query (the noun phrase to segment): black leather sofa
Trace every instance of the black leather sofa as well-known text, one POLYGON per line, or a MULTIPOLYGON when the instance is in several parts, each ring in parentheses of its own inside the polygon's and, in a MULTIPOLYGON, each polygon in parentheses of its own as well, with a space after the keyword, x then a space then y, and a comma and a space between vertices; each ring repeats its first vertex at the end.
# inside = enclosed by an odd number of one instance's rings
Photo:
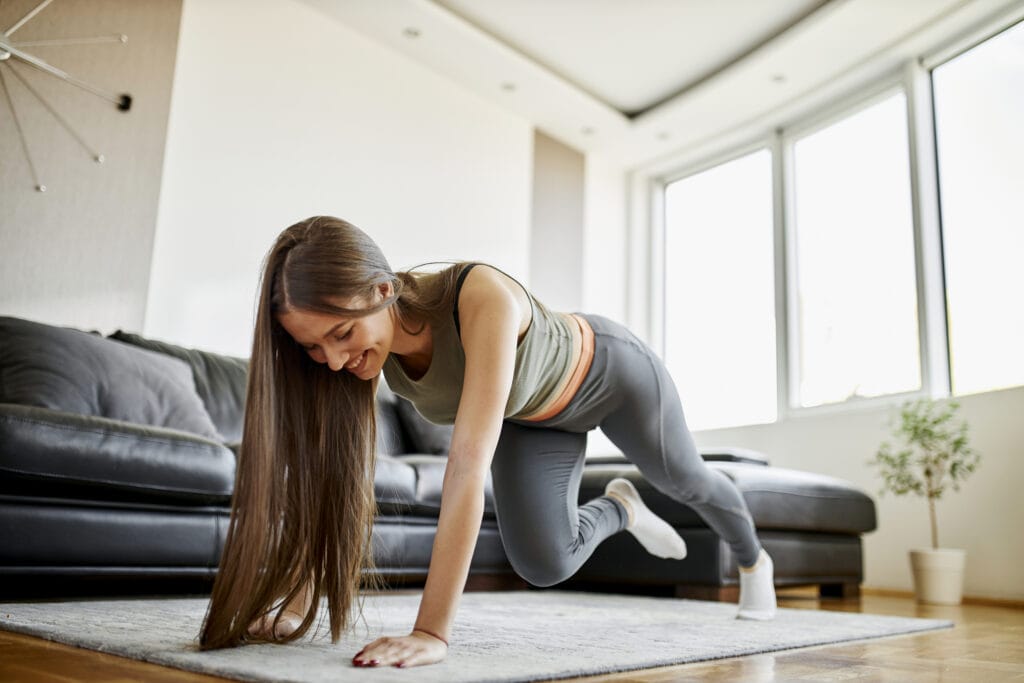
MULTIPOLYGON (((109 336, 0 316, 0 576, 8 580, 55 577, 214 577, 227 527, 245 391, 247 360, 178 346, 119 331, 109 336)), ((702 454, 736 482, 750 506, 762 540, 775 561, 778 585, 818 584, 826 594, 854 595, 862 577, 861 534, 875 528, 875 506, 868 496, 843 481, 769 466, 759 454, 732 448, 702 454)), ((382 384, 378 396, 378 457, 375 486, 379 507, 374 534, 374 559, 380 574, 397 584, 424 580, 437 522, 450 428, 431 424, 382 384)), ((691 549, 684 562, 649 557, 628 533, 609 538, 567 586, 624 590, 668 589, 685 596, 734 600, 738 578, 729 549, 687 508, 653 491, 623 457, 588 459, 581 486, 581 501, 601 494, 608 479, 623 475, 633 480, 651 507, 678 528, 691 549)), ((483 523, 471 569, 470 585, 477 588, 526 586, 512 572, 502 548, 488 489, 483 523)))

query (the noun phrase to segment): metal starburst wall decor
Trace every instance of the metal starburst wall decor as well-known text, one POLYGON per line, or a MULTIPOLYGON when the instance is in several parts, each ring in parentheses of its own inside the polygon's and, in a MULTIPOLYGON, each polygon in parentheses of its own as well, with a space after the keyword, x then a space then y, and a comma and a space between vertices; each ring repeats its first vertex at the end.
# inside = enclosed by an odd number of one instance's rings
POLYGON ((24 49, 39 46, 60 46, 105 43, 127 43, 127 36, 122 34, 90 37, 42 39, 20 42, 11 37, 47 7, 54 0, 43 0, 17 22, 0 35, 0 88, 3 92, 3 98, 14 124, 37 191, 46 192, 46 186, 42 181, 32 157, 28 140, 21 122, 12 92, 8 75, 17 80, 26 92, 36 99, 97 163, 103 163, 104 156, 87 143, 75 129, 29 82, 21 71, 20 65, 25 65, 60 79, 114 104, 119 111, 126 112, 132 108, 131 95, 111 93, 78 79, 28 52, 24 49))

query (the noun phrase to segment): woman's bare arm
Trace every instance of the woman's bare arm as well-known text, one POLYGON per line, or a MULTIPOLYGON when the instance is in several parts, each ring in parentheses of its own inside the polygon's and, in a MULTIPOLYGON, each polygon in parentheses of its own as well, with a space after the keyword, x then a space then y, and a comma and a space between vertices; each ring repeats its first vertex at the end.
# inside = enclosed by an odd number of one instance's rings
MULTIPOLYGON (((467 276, 459 303, 462 342, 466 357, 466 370, 443 484, 441 508, 428 575, 413 636, 420 634, 448 641, 461 594, 464 588, 483 515, 485 481, 500 433, 513 376, 517 338, 523 311, 516 299, 491 269, 477 268, 467 276)), ((415 644, 398 639, 380 639, 387 642, 376 641, 359 653, 368 661, 409 665, 430 663, 444 657, 444 650, 422 651, 415 644)))

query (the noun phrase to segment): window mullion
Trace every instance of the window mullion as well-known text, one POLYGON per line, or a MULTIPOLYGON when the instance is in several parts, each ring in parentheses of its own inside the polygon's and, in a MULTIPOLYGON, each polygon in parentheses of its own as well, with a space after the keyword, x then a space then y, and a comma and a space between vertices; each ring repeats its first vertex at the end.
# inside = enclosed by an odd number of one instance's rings
POLYGON ((782 332, 784 336, 783 351, 784 374, 779 377, 784 386, 781 390, 784 403, 779 419, 789 419, 800 410, 800 324, 799 279, 795 218, 795 159, 792 136, 787 133, 781 133, 779 143, 779 186, 777 198, 777 218, 780 222, 778 228, 782 252, 782 271, 778 276, 781 280, 781 290, 784 325, 782 332))
POLYGON ((665 335, 666 300, 665 293, 666 274, 668 266, 665 246, 666 242, 665 224, 666 218, 665 185, 660 183, 657 188, 652 185, 649 192, 651 232, 648 245, 663 245, 656 250, 649 246, 647 287, 650 292, 647 315, 649 344, 663 360, 667 355, 667 341, 665 335))
POLYGON ((788 350, 792 339, 788 327, 790 316, 788 301, 789 289, 787 285, 788 272, 786 219, 788 210, 786 195, 789 185, 787 176, 788 158, 785 152, 785 145, 781 130, 777 130, 773 136, 771 146, 772 156, 774 252, 776 338, 777 418, 780 422, 788 417, 790 406, 794 404, 791 395, 791 355, 788 350))
POLYGON ((918 314, 923 393, 936 398, 950 395, 950 374, 947 317, 942 246, 933 102, 930 75, 915 59, 906 66, 908 132, 917 288, 918 314))
POLYGON ((629 229, 625 255, 627 280, 625 324, 658 353, 664 355, 663 340, 652 334, 652 316, 655 312, 650 304, 659 289, 664 287, 664 281, 656 282, 652 277, 652 259, 664 257, 653 255, 653 244, 662 244, 653 242, 652 235, 660 230, 660 226, 664 219, 663 209, 660 209, 664 188, 652 179, 639 174, 630 174, 627 180, 629 187, 628 223, 629 229))

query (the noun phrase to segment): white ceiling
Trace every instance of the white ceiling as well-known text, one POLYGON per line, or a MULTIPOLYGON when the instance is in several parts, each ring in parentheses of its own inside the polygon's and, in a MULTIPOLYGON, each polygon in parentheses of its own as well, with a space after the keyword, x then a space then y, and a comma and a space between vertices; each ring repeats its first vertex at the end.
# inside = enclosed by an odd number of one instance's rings
POLYGON ((827 4, 828 0, 557 0, 433 0, 613 108, 632 117, 704 80, 827 4))
POLYGON ((663 159, 691 155, 726 138, 759 135, 781 126, 836 97, 898 70, 930 49, 1000 17, 1024 15, 1024 0, 304 0, 330 17, 481 95, 576 149, 602 154, 630 168, 655 166, 663 159))

